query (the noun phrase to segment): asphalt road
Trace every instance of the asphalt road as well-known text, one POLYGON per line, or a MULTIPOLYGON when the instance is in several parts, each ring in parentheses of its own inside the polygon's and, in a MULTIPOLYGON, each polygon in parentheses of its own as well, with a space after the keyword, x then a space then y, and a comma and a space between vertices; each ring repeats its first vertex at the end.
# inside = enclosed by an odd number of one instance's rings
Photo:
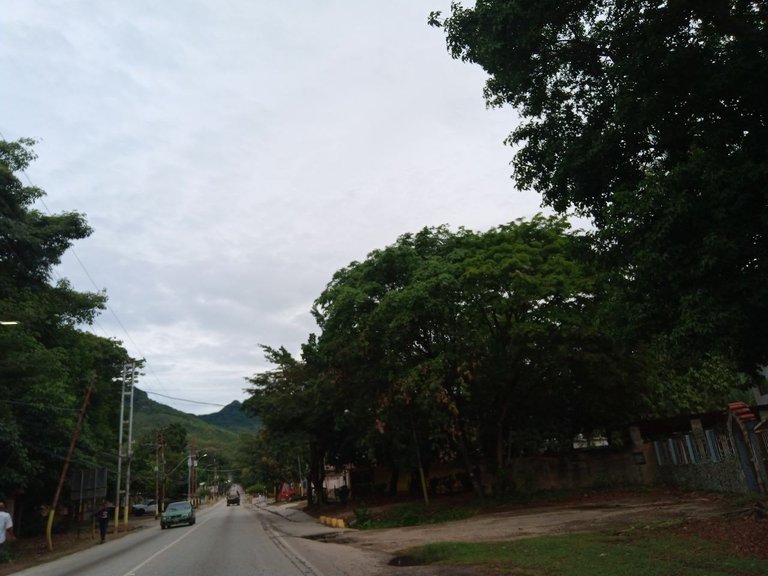
POLYGON ((251 506, 226 506, 223 501, 211 507, 198 511, 196 525, 161 530, 159 525, 149 524, 147 528, 130 533, 122 537, 40 566, 17 572, 17 576, 239 576, 327 576, 340 573, 333 568, 333 557, 307 549, 299 551, 279 525, 290 520, 251 506))

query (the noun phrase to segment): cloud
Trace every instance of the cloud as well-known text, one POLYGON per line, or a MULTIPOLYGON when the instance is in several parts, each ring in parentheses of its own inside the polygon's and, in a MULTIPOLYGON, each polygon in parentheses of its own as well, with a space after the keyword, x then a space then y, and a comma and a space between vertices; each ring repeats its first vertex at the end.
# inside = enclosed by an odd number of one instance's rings
MULTIPOLYGON (((289 2, 115 1, 75 0, 68 2, 5 2, 0 22, 6 32, 0 51, 0 65, 8 81, 0 95, 0 108, 9 111, 1 131, 6 138, 39 137, 39 159, 27 173, 34 183, 47 191, 46 205, 53 211, 76 210, 86 214, 95 234, 74 246, 79 260, 67 255, 59 271, 80 290, 107 289, 111 311, 101 316, 95 332, 121 339, 133 356, 145 356, 150 367, 141 388, 177 397, 220 404, 244 398, 245 377, 268 368, 258 345, 284 346, 296 354, 316 326, 308 310, 337 269, 395 241, 400 234, 442 224, 481 230, 539 211, 539 197, 516 191, 509 177, 511 151, 501 143, 518 120, 513 110, 487 110, 482 99, 483 71, 449 58, 442 33, 426 25, 428 11, 448 7, 448 1, 289 2)), ((186 411, 209 412, 218 409, 156 398, 186 411)))

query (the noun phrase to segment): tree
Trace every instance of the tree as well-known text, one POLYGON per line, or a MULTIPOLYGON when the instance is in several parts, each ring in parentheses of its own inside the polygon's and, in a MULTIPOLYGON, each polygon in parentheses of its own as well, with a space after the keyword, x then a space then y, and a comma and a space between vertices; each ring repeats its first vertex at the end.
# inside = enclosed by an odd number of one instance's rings
POLYGON ((307 449, 306 439, 297 435, 278 431, 274 433, 266 428, 262 428, 256 433, 241 433, 235 462, 241 482, 248 488, 256 487, 258 491, 266 494, 277 491, 287 480, 295 478, 303 478, 307 475, 305 470, 307 449))
POLYGON ((597 229, 595 238, 613 287, 622 294, 623 323, 629 337, 639 341, 661 336, 683 366, 694 366, 713 354, 749 373, 768 361, 768 211, 765 182, 768 171, 768 100, 758 79, 768 77, 768 54, 765 44, 768 8, 764 2, 730 2, 619 0, 548 0, 532 3, 509 0, 480 0, 470 9, 455 2, 447 19, 433 12, 430 23, 445 29, 449 52, 455 58, 481 65, 490 75, 483 92, 489 106, 513 105, 523 120, 507 140, 517 148, 513 163, 517 185, 540 192, 545 203, 562 212, 573 209, 592 218, 597 229))
POLYGON ((114 452, 113 443, 119 403, 119 378, 122 366, 130 359, 118 342, 83 332, 78 326, 90 324, 106 302, 105 294, 78 292, 64 279, 51 283, 52 269, 73 242, 91 233, 84 218, 77 213, 43 214, 32 206, 44 194, 42 190, 23 184, 15 174, 23 171, 34 158, 31 139, 16 142, 0 141, 0 320, 17 320, 17 325, 0 327, 0 469, 0 493, 11 494, 22 490, 26 495, 21 508, 31 515, 36 505, 46 501, 52 495, 87 386, 93 382, 95 390, 75 456, 75 463, 84 466, 103 465, 104 454, 114 452))
MULTIPOLYGON (((386 431, 388 448, 400 451, 388 457, 390 462, 405 462, 409 451, 419 457, 452 459, 460 453, 477 492, 483 493, 477 469, 500 470, 520 448, 511 445, 517 431, 538 431, 541 439, 536 449, 555 440, 567 445, 577 433, 614 425, 621 416, 637 413, 641 389, 631 356, 604 333, 596 322, 595 271, 586 258, 582 239, 569 233, 564 219, 536 217, 530 222, 520 220, 480 234, 464 230, 454 233, 442 227, 400 237, 395 245, 371 253, 366 260, 339 271, 315 304, 314 313, 323 332, 318 342, 348 403, 362 413, 367 402, 370 430, 386 431)), ((374 447, 384 444, 368 433, 374 447)))
MULTIPOLYGON (((323 497, 322 489, 324 478, 324 459, 328 451, 333 430, 336 411, 333 405, 335 398, 327 387, 322 374, 312 360, 314 342, 312 336, 303 348, 302 359, 296 359, 284 348, 275 349, 264 345, 265 356, 276 368, 271 371, 256 374, 248 380, 253 386, 247 390, 252 395, 243 402, 243 410, 260 418, 265 429, 260 438, 273 438, 282 437, 281 441, 294 446, 304 444, 308 457, 307 496, 309 504, 313 503, 313 489, 317 490, 318 504, 323 497)), ((278 458, 269 467, 274 470, 285 464, 278 458)), ((292 452, 290 459, 302 456, 292 452)), ((292 472, 297 468, 286 466, 292 472)), ((291 479, 296 477, 291 473, 291 479)))

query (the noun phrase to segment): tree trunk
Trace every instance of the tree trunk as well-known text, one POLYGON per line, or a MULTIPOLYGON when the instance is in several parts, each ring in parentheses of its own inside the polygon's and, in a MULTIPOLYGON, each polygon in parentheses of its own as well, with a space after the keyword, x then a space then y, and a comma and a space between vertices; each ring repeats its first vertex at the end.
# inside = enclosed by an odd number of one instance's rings
MULTIPOLYGON (((398 490, 399 476, 399 468, 396 466, 392 466, 390 477, 389 490, 389 495, 393 497, 397 495, 398 490)), ((374 488, 372 485, 372 491, 374 488)))
POLYGON ((459 429, 458 445, 461 454, 474 491, 478 497, 482 498, 484 495, 479 467, 475 464, 469 453, 465 438, 465 434, 459 421, 456 425, 459 429))

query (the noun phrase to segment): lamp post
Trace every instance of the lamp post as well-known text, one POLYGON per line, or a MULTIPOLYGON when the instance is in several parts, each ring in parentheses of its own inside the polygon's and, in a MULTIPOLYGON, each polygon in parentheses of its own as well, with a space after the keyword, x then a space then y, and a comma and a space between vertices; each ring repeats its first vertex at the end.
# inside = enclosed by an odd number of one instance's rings
POLYGON ((196 470, 198 463, 198 459, 206 457, 208 453, 198 456, 194 450, 190 450, 188 457, 188 501, 195 504, 197 484, 196 477, 196 470))

